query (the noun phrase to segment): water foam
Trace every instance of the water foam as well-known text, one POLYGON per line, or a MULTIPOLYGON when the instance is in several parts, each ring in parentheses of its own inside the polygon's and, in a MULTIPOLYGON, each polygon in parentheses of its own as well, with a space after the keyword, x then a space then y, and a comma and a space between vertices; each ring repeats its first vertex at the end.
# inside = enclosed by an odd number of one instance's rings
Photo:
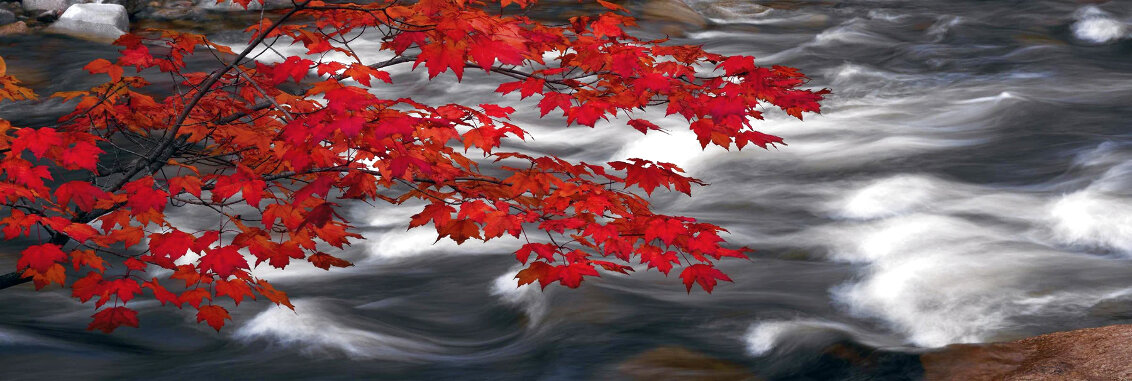
POLYGON ((246 343, 261 340, 291 348, 296 348, 305 354, 330 354, 339 353, 354 358, 377 358, 401 361, 420 361, 429 354, 439 351, 434 346, 415 340, 370 331, 349 326, 327 310, 329 304, 316 299, 294 299, 295 311, 281 307, 270 307, 257 315, 234 332, 234 337, 246 343))
POLYGON ((1065 244, 1078 245, 1116 251, 1128 256, 1132 256, 1132 204, 1129 200, 1111 196, 1091 189, 1086 189, 1065 195, 1052 202, 1048 208, 1052 227, 1056 238, 1065 244))
POLYGON ((494 279, 489 292, 505 303, 522 309, 529 320, 529 326, 537 326, 545 317, 549 308, 546 293, 532 284, 517 286, 515 277, 520 268, 516 267, 494 279))
POLYGON ((791 343, 798 341, 799 336, 834 333, 843 335, 850 334, 855 331, 852 327, 839 323, 817 320, 769 320, 752 324, 745 336, 747 351, 752 356, 763 356, 776 349, 784 349, 791 343))
MULTIPOLYGON (((898 175, 864 182, 824 207, 831 215, 848 219, 800 233, 830 247, 833 260, 863 264, 861 279, 834 287, 833 298, 856 316, 882 319, 914 345, 933 347, 962 342, 982 342, 1012 328, 1018 319, 1027 316, 1069 316, 1109 297, 1112 290, 1078 277, 1091 275, 1100 268, 1112 266, 1108 259, 1064 251, 1039 243, 1048 212, 1040 206, 1050 202, 1048 196, 953 182, 921 175, 898 175), (1059 285, 1057 294, 1048 292, 1043 282, 1081 283, 1073 286, 1059 285)), ((1125 212, 1116 199, 1102 199, 1088 193, 1079 199, 1071 197, 1052 202, 1051 212, 1062 225, 1063 236, 1113 246, 1125 245, 1129 241, 1114 241, 1129 236, 1125 212)))
POLYGON ((1083 7, 1076 12, 1075 17, 1077 20, 1071 27, 1073 34, 1078 39, 1097 44, 1104 44, 1114 42, 1121 39, 1127 38, 1132 35, 1127 24, 1115 18, 1110 14, 1095 6, 1089 6, 1083 7))
POLYGON ((855 219, 870 219, 894 216, 931 207, 932 201, 938 199, 943 189, 937 185, 935 180, 925 176, 915 175, 900 175, 881 180, 863 187, 844 199, 836 203, 834 213, 840 217, 855 219))

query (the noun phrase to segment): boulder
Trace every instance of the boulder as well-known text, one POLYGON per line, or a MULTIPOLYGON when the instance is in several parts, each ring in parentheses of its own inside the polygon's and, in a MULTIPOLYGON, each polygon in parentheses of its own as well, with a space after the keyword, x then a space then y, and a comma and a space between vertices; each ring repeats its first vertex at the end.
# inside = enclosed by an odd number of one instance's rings
POLYGON ((6 9, 0 9, 0 25, 5 25, 13 23, 17 21, 16 17, 14 13, 6 9))
POLYGON ((686 34, 686 29, 697 30, 704 28, 707 24, 707 20, 695 10, 690 7, 682 0, 652 0, 644 3, 639 17, 644 20, 659 22, 663 33, 675 36, 682 36, 686 34))
MULTIPOLYGON (((245 8, 232 0, 224 0, 218 3, 216 0, 198 0, 197 5, 198 8, 210 11, 245 11, 245 8)), ((289 8, 293 6, 291 0, 263 0, 266 4, 267 10, 289 8)), ((261 10, 265 5, 258 0, 251 0, 246 10, 261 10)))
POLYGON ((922 354, 921 360, 926 380, 1084 380, 1132 380, 1132 325, 1115 325, 1103 327, 1053 333, 1005 343, 952 345, 933 352, 922 354))
POLYGON ((117 4, 121 5, 125 7, 128 15, 134 15, 145 9, 147 5, 144 1, 140 0, 106 0, 98 1, 94 1, 95 2, 113 4, 117 4))
POLYGON ((57 21, 46 29, 51 32, 67 34, 79 37, 97 40, 113 40, 126 33, 129 28, 129 24, 127 12, 124 6, 117 4, 103 4, 92 3, 88 4, 75 4, 68 8, 57 21))
POLYGON ((706 381, 710 380, 721 381, 755 381, 760 379, 743 365, 712 357, 680 347, 672 346, 665 346, 656 348, 639 354, 617 365, 615 379, 643 380, 648 381, 671 380, 696 381, 706 381))
POLYGON ((74 4, 82 2, 78 0, 22 0, 22 6, 24 10, 34 13, 34 11, 49 11, 61 13, 74 4))
POLYGON ((19 34, 23 34, 27 33, 29 29, 26 23, 22 21, 17 21, 17 22, 4 25, 0 27, 0 36, 5 36, 19 34))

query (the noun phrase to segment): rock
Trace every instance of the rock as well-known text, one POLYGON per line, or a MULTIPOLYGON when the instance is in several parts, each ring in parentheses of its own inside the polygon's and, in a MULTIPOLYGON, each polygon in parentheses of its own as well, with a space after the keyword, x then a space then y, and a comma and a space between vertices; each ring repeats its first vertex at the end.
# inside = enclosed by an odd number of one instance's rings
POLYGON ((655 0, 645 3, 642 9, 640 18, 643 20, 662 22, 661 30, 663 33, 675 36, 681 36, 685 35, 687 29, 703 29, 707 24, 707 20, 695 10, 691 9, 683 0, 655 0))
POLYGON ((681 0, 654 0, 645 4, 642 10, 642 19, 660 21, 675 22, 702 28, 707 25, 704 17, 694 10, 681 0))
POLYGON ((5 9, 0 9, 0 25, 5 25, 13 23, 17 21, 16 17, 14 13, 5 9))
POLYGON ((23 9, 27 11, 53 11, 61 13, 66 10, 69 6, 81 2, 77 0, 22 0, 23 9))
POLYGON ((153 1, 147 4, 136 16, 142 19, 162 21, 181 20, 195 19, 206 11, 202 9, 198 8, 193 0, 164 0, 160 1, 153 1))
POLYGON ((46 29, 51 32, 73 35, 79 37, 101 40, 113 40, 126 33, 129 28, 128 16, 124 6, 117 4, 76 4, 69 7, 58 20, 46 29))
POLYGON ((39 13, 35 18, 36 21, 43 23, 50 23, 58 19, 60 15, 61 11, 51 10, 46 10, 39 13))
POLYGON ((937 351, 923 354, 921 358, 926 380, 1123 380, 1132 380, 1132 325, 1115 325, 1104 327, 1053 333, 1005 343, 952 345, 937 351))
POLYGON ((26 23, 22 21, 16 21, 18 22, 8 24, 6 25, 0 26, 0 36, 4 36, 18 34, 23 34, 28 32, 28 27, 26 23))
POLYGON ((108 4, 118 4, 124 6, 126 10, 128 15, 134 15, 145 9, 146 5, 145 1, 139 0, 105 0, 101 1, 95 1, 108 4))
MULTIPOLYGON (((198 0, 197 7, 203 9, 211 11, 245 11, 245 8, 232 0, 225 0, 219 3, 215 0, 198 0)), ((266 10, 289 8, 293 6, 291 0, 262 0, 266 2, 266 10)), ((265 6, 258 0, 251 0, 246 10, 259 10, 265 6)))
POLYGON ((725 381, 730 380, 759 380, 749 369, 741 365, 715 358, 680 347, 668 346, 653 349, 637 355, 619 364, 616 369, 622 378, 634 380, 647 380, 651 381, 674 380, 704 381, 709 380, 725 381))

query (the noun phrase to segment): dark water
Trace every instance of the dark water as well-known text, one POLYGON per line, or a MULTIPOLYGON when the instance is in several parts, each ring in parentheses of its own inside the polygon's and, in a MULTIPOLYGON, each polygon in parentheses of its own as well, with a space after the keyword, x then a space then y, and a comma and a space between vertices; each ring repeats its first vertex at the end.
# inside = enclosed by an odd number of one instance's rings
MULTIPOLYGON (((363 227, 367 238, 344 254, 358 266, 335 272, 299 268, 289 272, 256 271, 290 292, 298 312, 253 302, 236 309, 233 322, 220 334, 194 322, 191 313, 139 302, 143 326, 106 335, 83 331, 93 310, 58 291, 36 293, 27 288, 0 291, 0 378, 256 379, 260 378, 546 380, 628 379, 623 363, 659 347, 679 347, 732 363, 765 379, 916 379, 921 371, 915 353, 946 344, 1011 339, 1048 332, 1132 321, 1132 28, 1132 0, 1102 3, 1058 1, 788 1, 768 10, 752 2, 707 0, 690 4, 712 20, 682 40, 721 52, 756 55, 762 62, 797 66, 813 78, 812 85, 835 90, 822 115, 799 122, 777 115, 762 124, 767 132, 784 136, 790 146, 770 151, 702 151, 679 121, 660 121, 674 133, 642 136, 626 128, 565 129, 525 111, 538 150, 593 162, 638 157, 676 162, 714 186, 696 190, 695 197, 653 196, 660 209, 710 220, 731 229, 730 241, 759 249, 754 259, 723 264, 737 282, 720 286, 713 295, 687 294, 677 280, 649 272, 628 277, 606 275, 576 290, 515 288, 512 241, 478 245, 431 244, 435 235, 426 230, 404 231, 411 210, 357 206, 348 211, 363 227)), ((0 54, 47 92, 89 85, 77 70, 91 59, 113 53, 108 47, 60 38, 37 36, 2 40, 0 54)), ((474 76, 458 87, 424 82, 421 73, 401 72, 394 90, 430 102, 483 102, 495 79, 474 76)), ((31 108, 2 106, 0 114, 23 124, 47 124, 60 106, 48 103, 31 108)), ((17 243, 0 252, 0 268, 13 266, 17 243)), ((207 226, 211 221, 187 211, 177 223, 207 226)))

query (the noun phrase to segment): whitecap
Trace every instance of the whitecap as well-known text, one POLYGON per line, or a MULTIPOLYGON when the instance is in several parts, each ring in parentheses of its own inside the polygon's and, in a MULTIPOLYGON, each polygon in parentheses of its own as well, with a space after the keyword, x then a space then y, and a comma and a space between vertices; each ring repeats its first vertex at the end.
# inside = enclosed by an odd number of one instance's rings
POLYGON ((1128 37, 1130 33, 1128 25, 1123 22, 1118 20, 1108 13, 1095 6, 1090 5, 1082 8, 1077 11, 1075 15, 1077 20, 1071 27, 1073 34, 1078 39, 1097 44, 1104 44, 1128 37))
POLYGON ((873 182, 859 189, 849 192, 847 197, 834 203, 834 216, 853 219, 870 219, 894 216, 931 207, 932 203, 940 198, 944 190, 934 179, 920 175, 900 175, 886 178, 873 182))
POLYGON ((331 313, 328 309, 332 307, 326 302, 315 299, 294 299, 295 311, 279 306, 270 307, 257 315, 235 331, 233 337, 246 343, 262 340, 289 348, 294 348, 307 355, 320 354, 343 354, 352 358, 377 358, 401 361, 419 361, 440 350, 433 345, 409 338, 374 332, 365 329, 353 327, 338 318, 343 315, 331 313))
POLYGON ((536 326, 540 324, 546 315, 548 310, 547 291, 541 289, 533 284, 518 286, 515 276, 520 269, 516 267, 494 279, 489 292, 506 304, 517 307, 523 310, 529 321, 529 326, 536 326))
POLYGON ((841 323, 821 320, 807 319, 798 319, 794 320, 769 320, 757 322, 751 325, 744 336, 747 353, 753 356, 763 356, 775 351, 787 350, 809 344, 828 344, 840 338, 849 337, 858 342, 873 346, 880 346, 898 344, 877 335, 870 335, 852 326, 841 323))
POLYGON ((1112 196, 1090 189, 1086 189, 1062 196, 1051 203, 1048 207, 1051 225, 1055 238, 1065 244, 1078 245, 1116 251, 1132 257, 1132 202, 1126 199, 1112 196))

